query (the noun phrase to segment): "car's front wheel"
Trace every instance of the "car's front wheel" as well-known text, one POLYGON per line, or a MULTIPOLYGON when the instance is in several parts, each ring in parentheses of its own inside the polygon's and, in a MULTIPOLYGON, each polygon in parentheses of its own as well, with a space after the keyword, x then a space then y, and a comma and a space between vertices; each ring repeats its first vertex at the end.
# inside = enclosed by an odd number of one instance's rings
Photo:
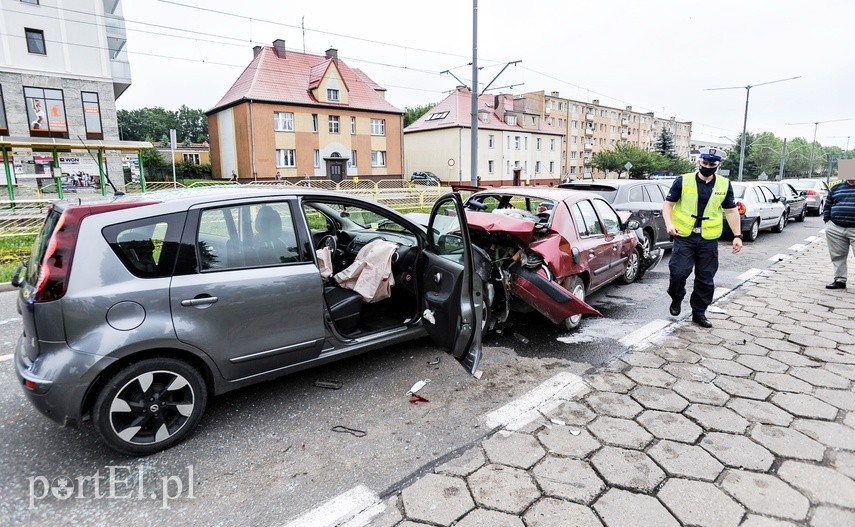
POLYGON ((100 391, 92 412, 93 422, 102 440, 111 448, 123 454, 134 456, 149 455, 171 447, 185 439, 195 428, 204 412, 207 401, 207 388, 201 374, 193 367, 182 361, 169 358, 153 358, 131 364, 110 378, 100 391))
POLYGON ((631 283, 638 279, 640 267, 643 259, 644 248, 640 242, 639 242, 629 256, 627 265, 623 273, 619 279, 619 283, 626 285, 631 283))
POLYGON ((796 222, 804 222, 806 217, 807 210, 807 206, 803 207, 801 212, 795 219, 796 222))
MULTIPOLYGON (((578 275, 574 275, 565 278, 561 281, 561 285, 584 303, 586 291, 584 282, 578 275)), ((558 325, 564 330, 571 331, 576 329, 581 325, 582 314, 578 314, 567 318, 558 325)))

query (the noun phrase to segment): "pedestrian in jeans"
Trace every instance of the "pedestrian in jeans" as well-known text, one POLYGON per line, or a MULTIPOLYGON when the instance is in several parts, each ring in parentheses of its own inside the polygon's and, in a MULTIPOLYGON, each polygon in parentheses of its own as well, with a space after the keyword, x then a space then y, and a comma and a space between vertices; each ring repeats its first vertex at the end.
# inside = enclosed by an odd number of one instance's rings
POLYGON ((675 179, 663 204, 663 216, 667 230, 674 240, 669 264, 670 278, 668 293, 671 298, 669 311, 672 316, 678 316, 681 311, 681 303, 686 293, 685 284, 693 269, 695 276, 694 287, 690 300, 693 323, 705 328, 711 328, 712 324, 705 315, 707 307, 712 303, 715 288, 714 277, 718 269, 718 240, 722 233, 725 216, 734 237, 732 247, 733 254, 742 250, 742 239, 740 219, 730 180, 715 174, 725 154, 721 150, 713 148, 703 148, 700 155, 698 172, 686 174, 675 179))
POLYGON ((826 289, 845 289, 847 280, 847 259, 850 248, 855 256, 855 171, 847 173, 841 173, 840 177, 845 180, 833 186, 830 190, 825 203, 823 213, 823 219, 826 224, 825 231, 830 258, 834 268, 834 278, 832 282, 826 285, 826 289))

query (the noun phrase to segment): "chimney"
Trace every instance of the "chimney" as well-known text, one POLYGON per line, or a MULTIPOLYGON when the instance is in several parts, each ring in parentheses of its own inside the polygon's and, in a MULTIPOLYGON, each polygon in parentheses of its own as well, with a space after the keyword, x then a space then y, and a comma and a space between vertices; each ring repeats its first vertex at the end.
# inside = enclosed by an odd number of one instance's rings
POLYGON ((286 52, 285 41, 282 39, 277 39, 273 41, 273 47, 276 53, 279 58, 286 58, 286 52))
POLYGON ((601 102, 597 99, 593 99, 592 102, 593 105, 597 105, 597 107, 600 103, 601 102))
POLYGON ((559 97, 559 92, 557 91, 552 91, 551 94, 552 97, 559 97))
POLYGON ((253 57, 255 57, 261 52, 262 48, 262 46, 256 46, 254 47, 253 48, 253 57))
POLYGON ((326 58, 337 60, 338 58, 337 49, 335 48, 329 48, 325 53, 326 58))
POLYGON ((632 111, 632 106, 626 106, 626 111, 632 111))

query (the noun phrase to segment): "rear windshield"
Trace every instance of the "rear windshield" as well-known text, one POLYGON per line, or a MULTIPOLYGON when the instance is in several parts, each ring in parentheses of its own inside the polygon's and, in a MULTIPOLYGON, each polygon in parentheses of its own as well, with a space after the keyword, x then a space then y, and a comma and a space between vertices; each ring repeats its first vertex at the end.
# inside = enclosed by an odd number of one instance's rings
POLYGON ((61 216, 60 212, 53 208, 50 208, 44 224, 36 237, 26 273, 26 281, 30 284, 34 284, 37 282, 42 262, 51 237, 61 216))
POLYGON ((734 194, 734 198, 736 199, 740 199, 744 197, 745 195, 745 191, 746 187, 740 185, 732 184, 732 186, 734 194))
POLYGON ((791 181, 789 182, 794 188, 799 189, 808 189, 817 188, 818 186, 817 182, 815 182, 808 180, 804 180, 802 181, 791 181))
POLYGON ((600 185, 570 185, 563 188, 566 188, 576 190, 582 190, 592 192, 598 194, 610 203, 613 203, 617 194, 617 189, 610 186, 600 185))

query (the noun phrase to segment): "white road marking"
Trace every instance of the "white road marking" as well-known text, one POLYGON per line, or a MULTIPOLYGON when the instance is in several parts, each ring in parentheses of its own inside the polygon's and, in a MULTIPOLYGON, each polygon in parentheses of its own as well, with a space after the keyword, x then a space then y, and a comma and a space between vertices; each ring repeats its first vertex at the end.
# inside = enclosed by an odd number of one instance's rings
POLYGON ((778 261, 782 261, 789 258, 790 256, 786 254, 779 253, 774 255, 769 258, 768 257, 768 261, 776 262, 778 261))
POLYGON ((11 323, 17 323, 21 321, 21 317, 17 317, 12 319, 0 320, 0 325, 3 325, 11 323))
POLYGON ((714 289, 713 302, 714 302, 732 291, 732 289, 726 288, 717 287, 714 289))
POLYGON ((0 355, 0 361, 3 361, 12 359, 14 356, 14 354, 7 354, 5 355, 0 355))
MULTIPOLYGON (((805 241, 809 243, 811 243, 820 239, 819 237, 815 236, 812 236, 805 238, 805 241)), ((822 232, 821 230, 820 232, 822 232)))
POLYGON ((713 305, 712 305, 708 307, 707 311, 711 313, 724 314, 728 313, 727 312, 726 310, 713 305))
POLYGON ((509 430, 518 430, 539 417, 538 409, 556 398, 560 394, 567 396, 582 392, 586 386, 584 380, 579 376, 566 372, 562 372, 513 401, 484 416, 487 426, 491 429, 501 426, 509 430))
POLYGON ((737 276, 736 279, 742 282, 749 280, 755 276, 756 276, 762 272, 762 269, 752 268, 737 276))
POLYGON ((307 526, 318 527, 332 527, 344 524, 353 526, 357 524, 348 523, 358 518, 367 522, 371 517, 382 512, 383 506, 378 510, 377 506, 380 502, 379 496, 366 487, 361 485, 345 492, 310 511, 305 513, 284 527, 303 527, 307 526), (370 511, 375 511, 372 515, 366 518, 362 513, 370 511))
POLYGON ((621 344, 628 347, 632 347, 637 345, 643 341, 671 324, 671 321, 662 319, 656 319, 628 334, 619 340, 621 344))
POLYGON ((808 247, 806 246, 808 245, 800 244, 795 244, 789 247, 788 246, 788 250, 797 251, 801 251, 808 247))

